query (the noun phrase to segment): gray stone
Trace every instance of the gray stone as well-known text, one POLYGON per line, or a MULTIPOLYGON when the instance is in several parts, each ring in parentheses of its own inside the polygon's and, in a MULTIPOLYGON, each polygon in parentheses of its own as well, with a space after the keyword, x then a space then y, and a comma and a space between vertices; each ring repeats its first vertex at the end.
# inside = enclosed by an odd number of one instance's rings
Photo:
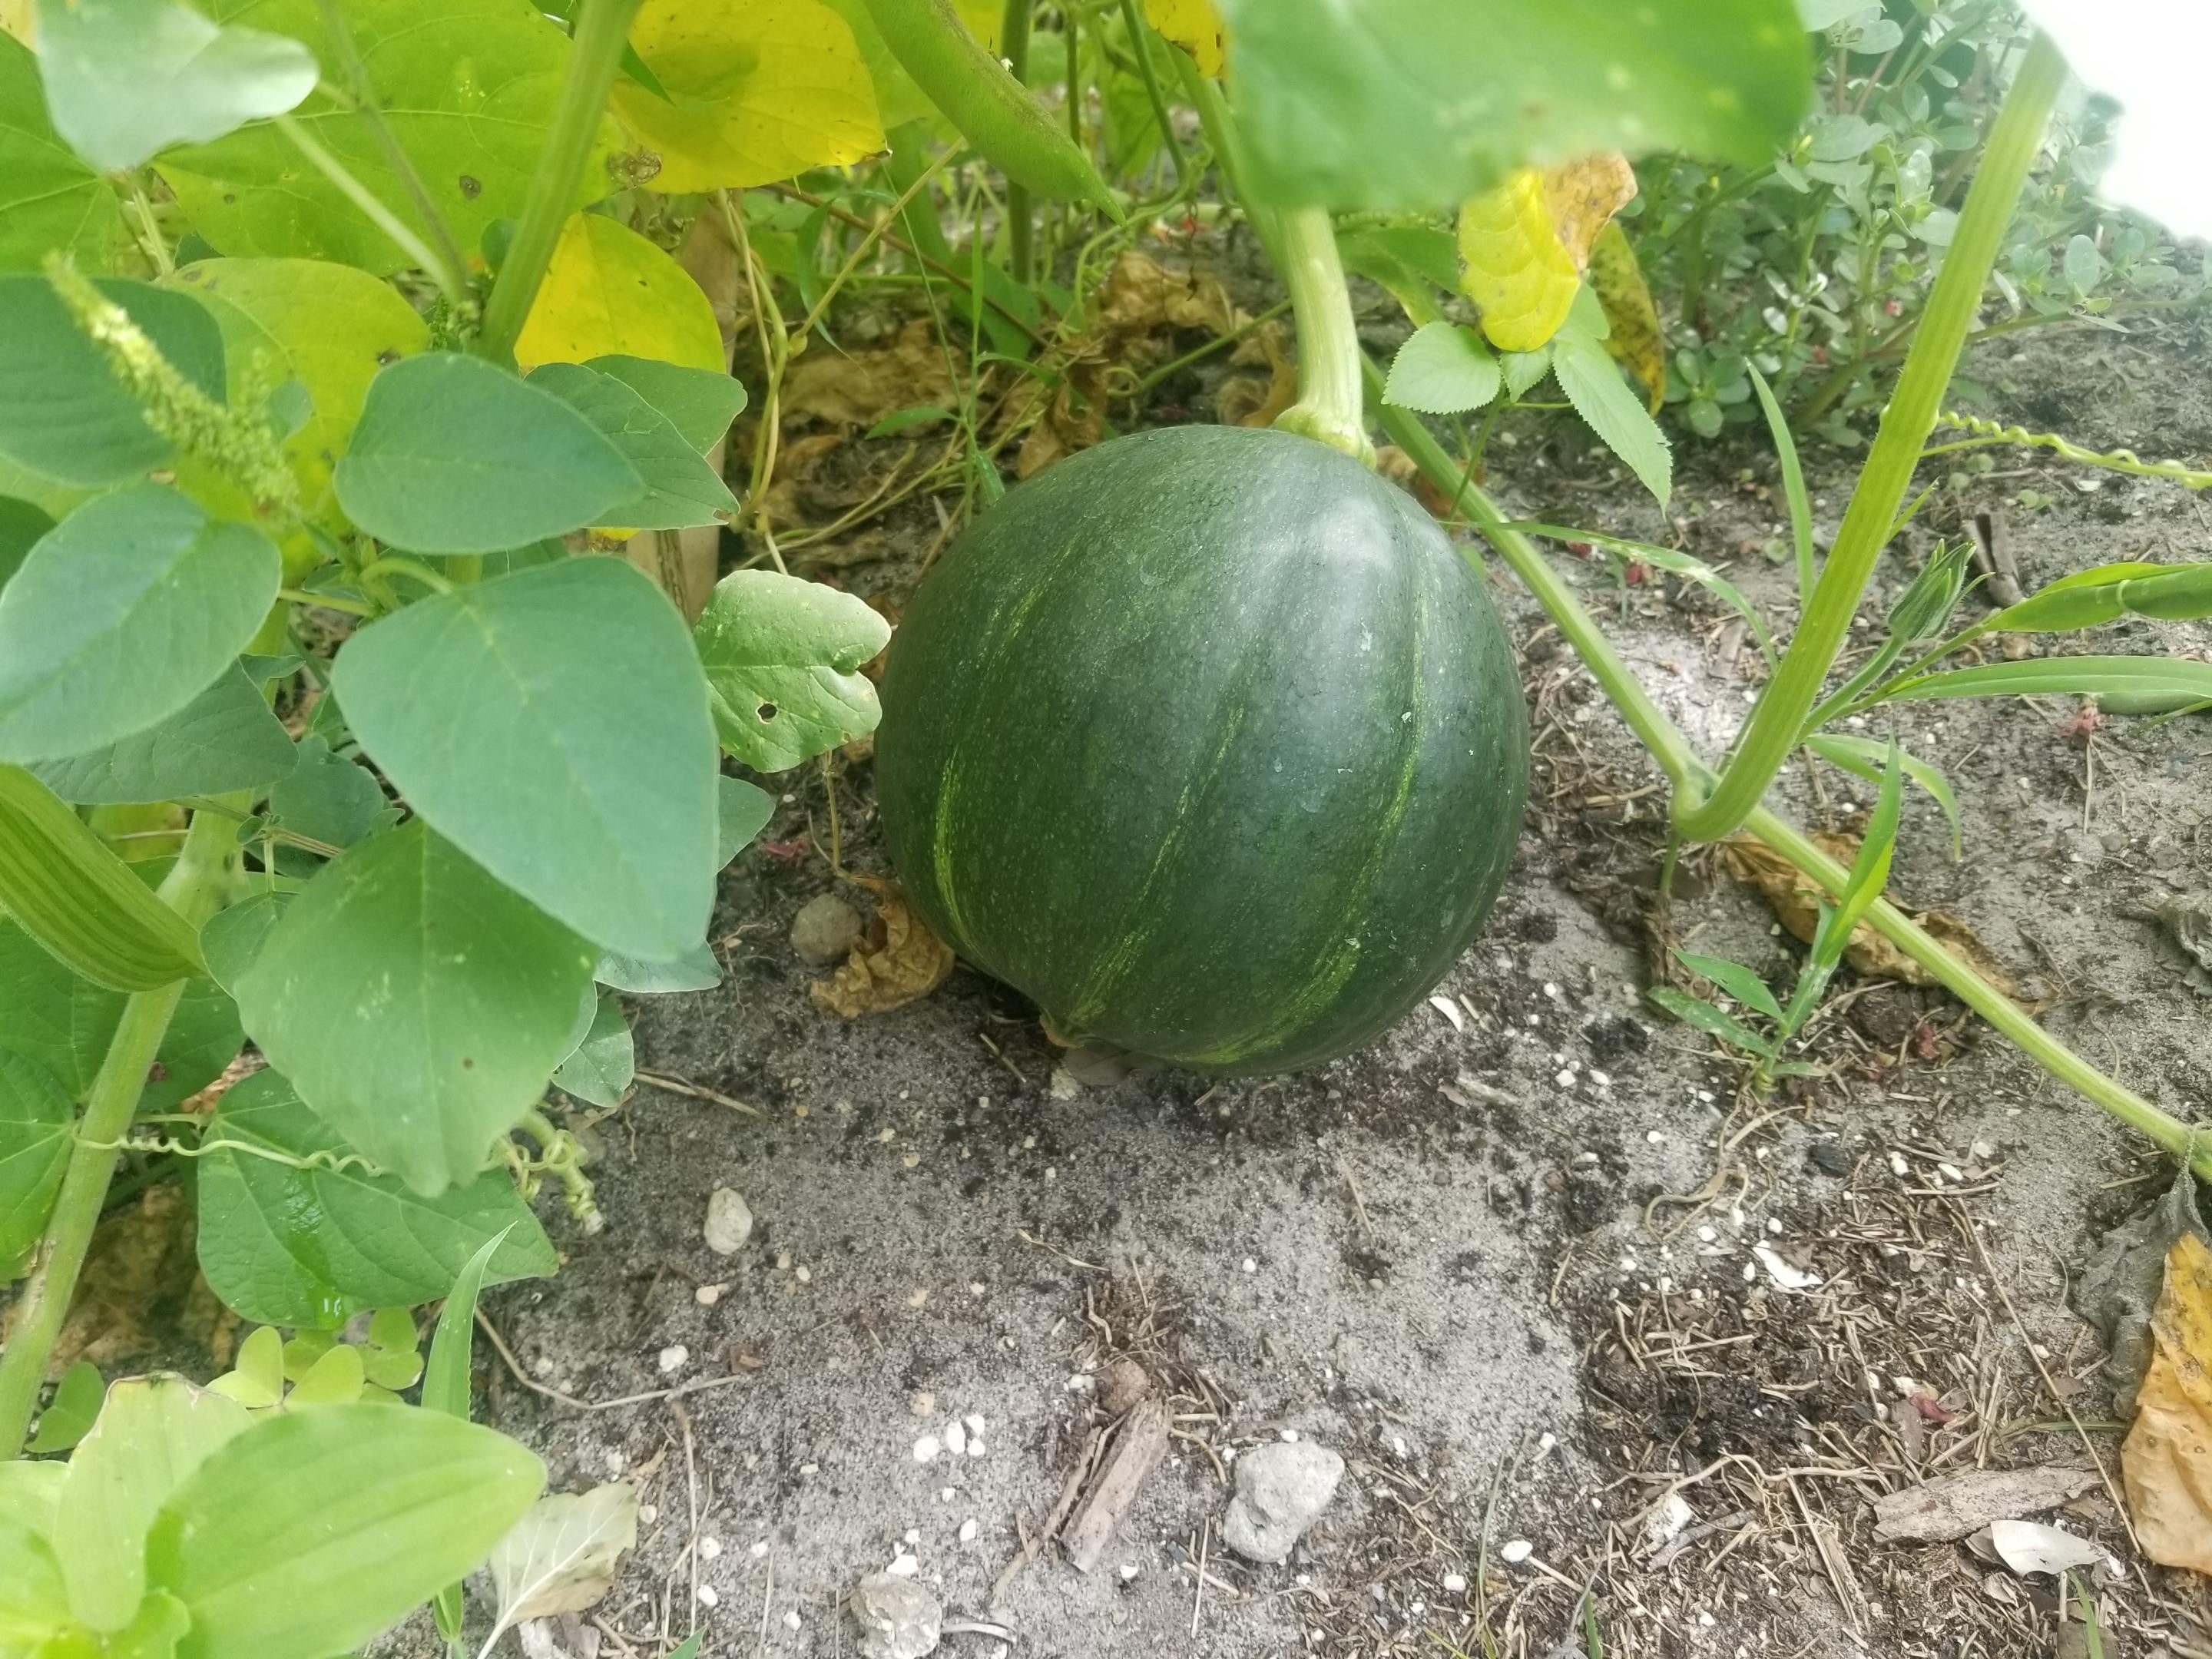
POLYGON ((1272 1443, 1246 1452, 1237 1463, 1237 1489, 1226 1515, 1222 1536, 1228 1547, 1249 1560, 1267 1564, 1285 1563, 1296 1544, 1334 1498, 1346 1466, 1336 1452, 1307 1441, 1272 1443))
POLYGON ((938 1648, 942 1634, 942 1608, 933 1593, 908 1578, 879 1571, 861 1580, 850 1599, 851 1612, 863 1632, 860 1650, 865 1659, 922 1659, 938 1648))
POLYGON ((864 931, 859 911, 835 893, 823 893, 807 902, 795 915, 789 936, 792 947, 805 960, 816 967, 824 967, 842 959, 864 931))

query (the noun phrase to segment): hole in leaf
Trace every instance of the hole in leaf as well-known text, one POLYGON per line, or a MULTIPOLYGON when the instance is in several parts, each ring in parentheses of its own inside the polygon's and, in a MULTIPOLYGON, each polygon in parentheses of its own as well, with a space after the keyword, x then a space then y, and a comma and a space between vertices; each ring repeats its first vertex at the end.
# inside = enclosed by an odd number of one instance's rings
POLYGON ((777 717, 779 710, 773 702, 763 702, 757 709, 757 717, 764 723, 771 721, 777 717))
POLYGON ((461 195, 467 199, 473 199, 480 194, 483 187, 480 182, 473 177, 465 173, 459 176, 458 185, 461 195))

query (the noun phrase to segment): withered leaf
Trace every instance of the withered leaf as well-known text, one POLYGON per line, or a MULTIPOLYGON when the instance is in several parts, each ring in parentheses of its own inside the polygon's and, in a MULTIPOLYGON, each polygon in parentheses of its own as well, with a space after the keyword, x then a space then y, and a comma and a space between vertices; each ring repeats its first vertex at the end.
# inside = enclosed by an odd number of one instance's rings
POLYGON ((830 979, 811 982, 809 994, 819 1007, 848 1019, 898 1009, 933 992, 951 975, 955 956, 911 908, 896 883, 855 875, 850 878, 877 894, 876 915, 844 963, 830 979))
POLYGON ((2162 1565, 2212 1575, 2212 1253, 2195 1235, 2183 1234, 2168 1254, 2165 1287, 2152 1319, 2155 1350, 2137 1399, 2136 1422, 2121 1449, 2125 1489, 2136 1535, 2146 1555, 2162 1565))

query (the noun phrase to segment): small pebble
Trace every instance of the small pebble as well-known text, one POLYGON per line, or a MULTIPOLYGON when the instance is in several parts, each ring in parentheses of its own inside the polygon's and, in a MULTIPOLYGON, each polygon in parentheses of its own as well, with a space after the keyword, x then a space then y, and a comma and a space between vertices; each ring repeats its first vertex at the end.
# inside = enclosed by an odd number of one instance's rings
POLYGON ((703 1606, 711 1607, 718 1604, 719 1594, 711 1584, 702 1583, 697 1587, 697 1601, 703 1606))
POLYGON ((727 1256, 737 1253, 749 1239, 754 1226, 754 1218, 744 1197, 730 1187, 717 1187, 710 1196, 702 1231, 707 1246, 718 1255, 727 1256))
POLYGON ((896 1556, 885 1570, 890 1575, 896 1577, 911 1577, 919 1571, 919 1560, 917 1556, 908 1553, 902 1553, 896 1556))
POLYGON ((957 1531, 958 1540, 963 1544, 974 1541, 980 1531, 979 1522, 975 1519, 970 1518, 963 1522, 957 1531))
POLYGON ((951 1455, 964 1455, 967 1450, 968 1433, 963 1424, 957 1420, 948 1425, 943 1437, 944 1449, 951 1455))
POLYGON ((934 1461, 943 1449, 942 1442, 934 1435, 926 1435, 915 1439, 913 1447, 913 1457, 917 1462, 927 1463, 934 1461))
POLYGON ((725 1283, 714 1283, 699 1285, 694 1291, 695 1302, 700 1306, 711 1307, 716 1305, 728 1287, 725 1283))
POLYGON ((799 1631, 802 1625, 801 1617, 796 1609, 787 1611, 783 1617, 783 1622, 787 1628, 794 1632, 799 1631))
POLYGON ((1455 1572, 1445 1574, 1442 1581, 1442 1587, 1446 1593, 1455 1595, 1464 1594, 1468 1587, 1469 1581, 1464 1575, 1455 1572))
POLYGON ((661 1350, 658 1358, 659 1369, 665 1374, 673 1373, 687 1363, 690 1357, 687 1348, 681 1345, 673 1345, 661 1350))
POLYGON ((710 1535, 701 1539, 698 1547, 698 1552, 702 1559, 711 1559, 718 1558, 722 1552, 722 1545, 718 1538, 710 1535))
POLYGON ((1514 1540, 1502 1546, 1499 1552, 1499 1559, 1508 1565, 1518 1565, 1526 1561, 1533 1553, 1533 1543, 1524 1540, 1514 1540))

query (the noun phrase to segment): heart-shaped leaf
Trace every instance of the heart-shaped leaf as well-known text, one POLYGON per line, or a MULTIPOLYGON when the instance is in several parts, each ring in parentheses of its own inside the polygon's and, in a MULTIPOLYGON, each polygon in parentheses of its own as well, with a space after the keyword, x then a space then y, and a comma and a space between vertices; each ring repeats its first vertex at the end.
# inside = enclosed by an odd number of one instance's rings
POLYGON ((528 382, 552 392, 588 419, 635 467, 646 483, 643 493, 611 510, 608 522, 636 530, 670 529, 728 523, 736 516, 738 502, 719 474, 641 394, 622 380, 568 361, 546 363, 531 373, 528 382))
POLYGON ((535 1104, 564 1052, 578 1000, 590 979, 594 954, 567 929, 502 886, 419 821, 358 844, 325 868, 291 903, 236 985, 245 1027, 318 1116, 376 1164, 426 1197, 475 1180, 493 1142, 535 1104))
POLYGON ((340 505, 355 524, 380 539, 420 552, 493 553, 606 520, 607 511, 641 492, 645 482, 620 451, 586 419, 558 398, 476 357, 447 352, 408 357, 384 369, 371 384, 348 451, 336 466, 334 480, 340 505))
POLYGON ((580 213, 568 219, 515 348, 516 358, 526 367, 556 362, 578 363, 607 354, 628 354, 698 369, 721 371, 727 362, 711 304, 696 280, 656 244, 604 214, 580 213))
POLYGON ((889 642, 889 623, 860 599, 823 585, 768 571, 738 571, 719 581, 694 634, 712 691, 714 726, 723 745, 736 758, 763 771, 779 772, 875 728, 880 714, 873 686, 858 670, 889 642))
POLYGON ((33 270, 50 250, 74 253, 91 270, 109 269, 123 231, 119 199, 109 184, 61 143, 47 116, 35 58, 27 46, 0 30, 0 270, 33 270))
POLYGON ((151 803, 263 787, 293 770, 297 753, 290 737, 243 669, 234 665, 185 708, 154 726, 97 750, 30 768, 62 799, 80 804, 151 803))
POLYGON ((733 420, 746 407, 747 395, 741 382, 719 369, 691 368, 646 357, 616 354, 591 358, 584 366, 624 382, 675 426, 691 448, 703 455, 721 440, 733 420))
POLYGON ((586 556, 518 572, 415 605, 355 635, 337 656, 333 681, 358 739, 397 789, 441 834, 505 884, 600 946, 651 960, 671 961, 701 945, 712 899, 716 809, 714 739, 704 682, 676 610, 641 573, 621 560, 586 556))

